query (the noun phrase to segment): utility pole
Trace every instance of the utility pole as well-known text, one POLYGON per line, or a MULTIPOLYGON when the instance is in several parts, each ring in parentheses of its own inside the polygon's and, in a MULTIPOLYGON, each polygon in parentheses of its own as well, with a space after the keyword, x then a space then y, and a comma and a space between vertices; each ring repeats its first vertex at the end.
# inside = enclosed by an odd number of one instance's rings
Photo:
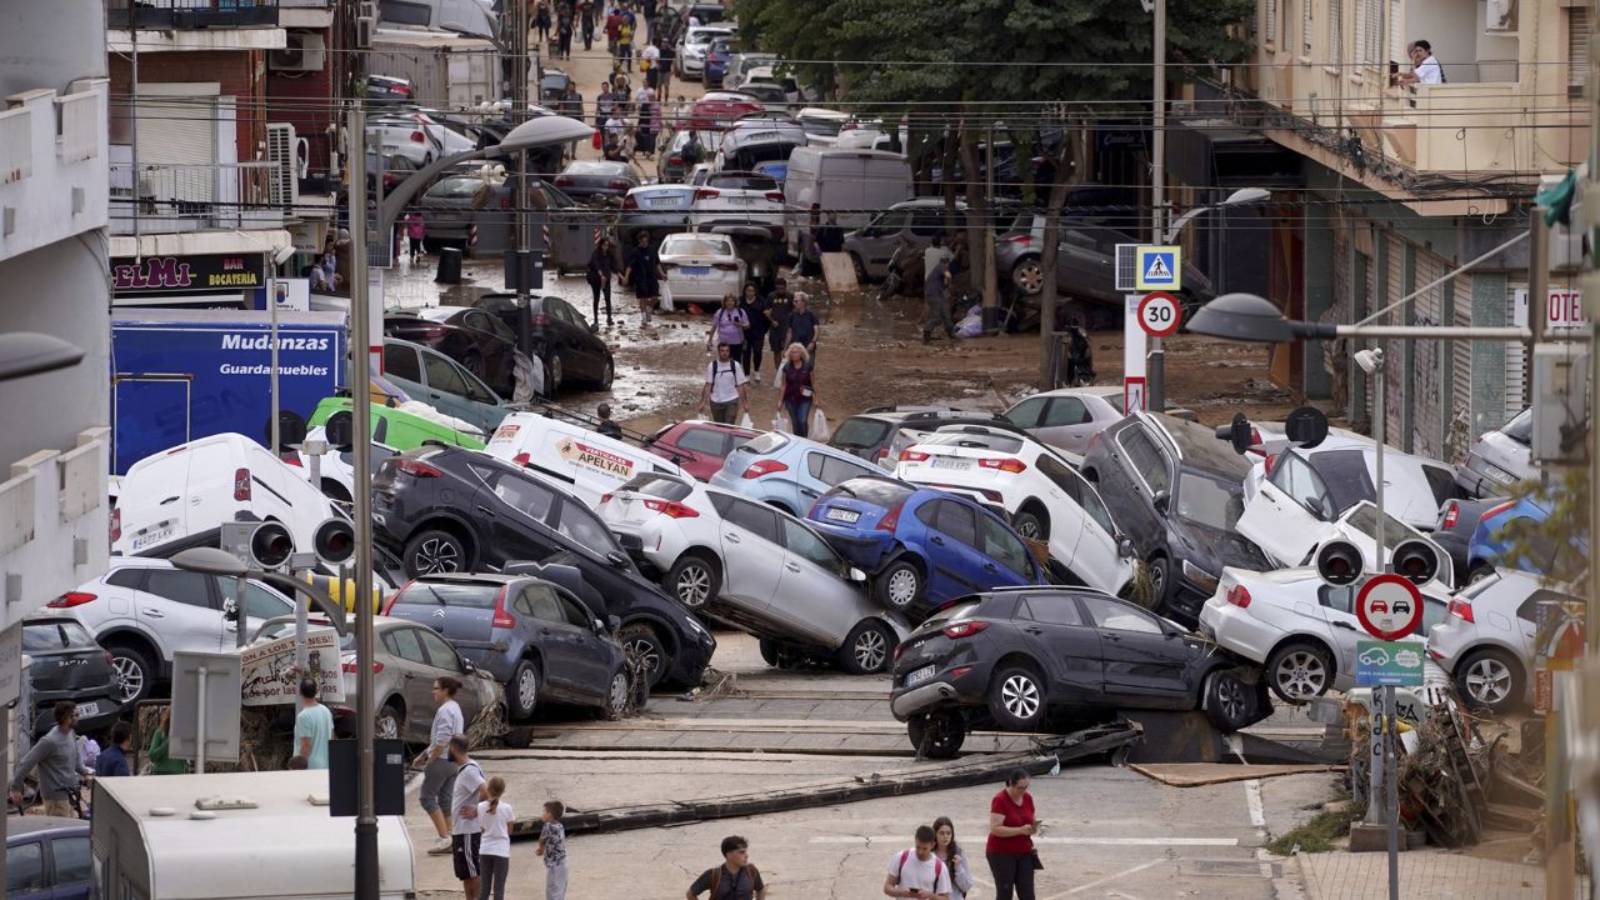
MULTIPOLYGON (((986 213, 989 218, 984 231, 984 294, 981 303, 984 314, 983 318, 984 332, 989 335, 998 332, 998 304, 997 289, 998 280, 995 270, 994 224, 996 213, 994 186, 994 154, 995 132, 993 119, 988 128, 986 147, 986 213)), ((1048 325, 1042 323, 1040 327, 1053 327, 1053 323, 1048 325)))
MULTIPOLYGON (((1165 70, 1167 15, 1167 0, 1155 0, 1153 31, 1153 120, 1152 147, 1152 216, 1151 243, 1158 244, 1163 240, 1166 201, 1165 194, 1165 153, 1166 89, 1165 70)), ((1165 409, 1164 362, 1163 338, 1152 336, 1147 361, 1147 405, 1150 410, 1161 411, 1165 409)))
MULTIPOLYGON (((530 195, 527 151, 520 151, 516 158, 515 224, 516 249, 513 255, 518 315, 518 350, 532 357, 530 312, 531 298, 531 226, 529 221, 530 195)), ((511 45, 514 58, 511 68, 514 74, 512 89, 513 123, 520 124, 529 118, 528 78, 526 69, 529 59, 529 32, 526 0, 518 0, 507 7, 513 30, 511 45)))

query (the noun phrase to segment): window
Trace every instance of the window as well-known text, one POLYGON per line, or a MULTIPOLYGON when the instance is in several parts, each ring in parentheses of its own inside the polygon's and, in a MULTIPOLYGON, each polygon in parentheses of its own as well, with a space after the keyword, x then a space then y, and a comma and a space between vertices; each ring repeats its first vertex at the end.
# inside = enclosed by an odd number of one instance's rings
POLYGON ((1151 493, 1170 492, 1171 482, 1165 455, 1157 448, 1152 438, 1136 425, 1123 430, 1118 436, 1117 440, 1127 460, 1128 467, 1135 471, 1151 493))
POLYGON ((430 663, 435 667, 449 671, 458 672, 463 671, 460 661, 455 652, 445 640, 436 633, 427 629, 417 629, 419 639, 429 658, 430 663))
POLYGON ((831 487, 854 478, 881 473, 873 468, 857 463, 834 457, 826 457, 823 463, 820 479, 831 487))
POLYGON ((777 515, 774 510, 746 501, 732 500, 724 516, 742 529, 775 544, 779 544, 777 515))
POLYGON ((42 622, 24 624, 22 634, 22 652, 45 652, 77 648, 93 648, 96 643, 94 639, 83 626, 75 621, 62 619, 42 622))
POLYGON ((1100 628, 1122 631, 1158 635, 1162 634, 1163 630, 1157 620, 1148 614, 1116 601, 1100 597, 1084 596, 1079 598, 1087 607, 1091 616, 1100 628))
POLYGON ((139 568, 130 567, 118 569, 112 572, 106 580, 107 584, 128 589, 141 590, 146 570, 139 568))
POLYGON ((1091 422, 1092 418, 1082 400, 1076 397, 1056 397, 1051 402, 1042 424, 1047 427, 1077 425, 1091 422))
POLYGON ((1383 36, 1382 27, 1382 0, 1352 0, 1355 4, 1355 45, 1356 53, 1355 62, 1358 66, 1376 68, 1379 64, 1382 53, 1383 36))
POLYGON ((9 846, 6 851, 6 874, 7 894, 12 895, 27 891, 41 890, 47 887, 43 864, 43 846, 38 840, 9 846))
POLYGON ((783 518, 782 523, 786 544, 789 551, 830 572, 841 572, 844 568, 843 562, 824 541, 803 525, 791 519, 783 518))
MULTIPOLYGON (((244 608, 247 617, 265 619, 294 613, 294 607, 291 602, 273 591, 254 582, 245 581, 244 608)), ((230 578, 221 578, 218 585, 224 597, 231 600, 235 595, 236 581, 230 578)))
POLYGON ((554 498, 553 492, 540 485, 513 476, 506 473, 496 473, 493 482, 493 490, 497 497, 507 504, 540 522, 546 521, 554 498))
POLYGON ((1040 623, 1071 626, 1079 626, 1083 624, 1079 611, 1073 598, 1063 595, 1035 595, 1027 598, 1020 608, 1032 620, 1040 623))
POLYGON ((1336 514, 1325 486, 1315 471, 1297 454, 1287 453, 1281 456, 1270 480, 1302 507, 1322 519, 1332 519, 1336 514))
POLYGON ((593 630, 595 616, 581 603, 566 594, 557 594, 556 598, 567 622, 572 625, 586 631, 593 630))
POLYGON ((1262 32, 1265 40, 1269 43, 1273 42, 1277 39, 1279 16, 1279 0, 1266 0, 1264 8, 1265 12, 1265 24, 1262 32))
POLYGON ((865 231, 867 236, 882 236, 897 233, 907 226, 911 214, 909 209, 890 209, 871 222, 865 231))
POLYGON ((991 517, 985 516, 980 518, 979 525, 982 542, 981 549, 984 554, 994 559, 1018 575, 1026 576, 1031 572, 1029 551, 1014 533, 991 517))
POLYGON ((1042 414, 1048 402, 1048 398, 1040 397, 1031 397, 1017 404, 1001 416, 1017 427, 1024 429, 1037 427, 1042 414))
POLYGON ((394 629, 383 636, 383 642, 390 652, 404 660, 420 664, 428 664, 419 639, 420 630, 412 627, 394 629))
POLYGON ((1423 622, 1416 633, 1427 637, 1433 626, 1444 621, 1448 611, 1448 604, 1430 597, 1425 596, 1423 601, 1424 609, 1423 622))
POLYGON ((1037 464, 1041 472, 1054 483, 1108 534, 1113 536, 1117 535, 1117 529, 1097 491, 1077 473, 1051 455, 1045 454, 1039 457, 1037 464))
POLYGON ((1429 484, 1437 504, 1442 506, 1445 502, 1458 496, 1453 474, 1450 470, 1442 467, 1424 464, 1422 467, 1424 475, 1429 484))
POLYGON ((1344 0, 1328 0, 1329 38, 1327 65, 1337 68, 1342 62, 1344 17, 1343 16, 1344 0))
POLYGON ((1571 6, 1566 9, 1568 30, 1567 47, 1567 83, 1569 96, 1581 97, 1587 78, 1589 67, 1589 36, 1588 9, 1583 6, 1571 6))
POLYGON ((529 614, 544 621, 559 623, 564 622, 565 618, 553 588, 547 585, 530 585, 522 590, 521 599, 527 605, 529 614))
POLYGON ((1301 54, 1309 58, 1313 52, 1313 10, 1314 0, 1302 0, 1302 14, 1301 31, 1302 43, 1301 54))
POLYGON ((691 428, 684 431, 678 439, 678 447, 687 452, 703 453, 714 456, 724 456, 727 451, 727 440, 723 433, 709 429, 691 428))
POLYGON ((56 837, 51 842, 54 876, 58 891, 72 884, 93 880, 93 863, 89 837, 56 837))
POLYGON ((148 572, 145 591, 170 601, 202 608, 213 608, 209 587, 210 577, 202 574, 171 569, 153 569, 148 572))
POLYGON ((1531 623, 1537 623, 1537 610, 1540 603, 1545 602, 1564 604, 1582 605, 1582 601, 1572 597, 1559 594, 1554 591, 1538 589, 1519 605, 1516 615, 1519 619, 1531 623))
POLYGON ((978 547, 975 516, 973 510, 963 505, 950 501, 937 501, 930 504, 924 504, 918 511, 918 517, 935 529, 970 547, 978 547), (932 523, 926 519, 931 509, 932 523))
POLYGON ((911 229, 913 234, 924 237, 930 237, 943 233, 944 227, 942 207, 938 209, 917 209, 913 214, 911 229))
POLYGON ((618 549, 611 533, 591 511, 568 499, 563 501, 557 528, 562 535, 598 554, 603 554, 618 549))
POLYGON ((463 382, 465 389, 465 396, 473 401, 493 406, 499 403, 497 395, 477 378, 464 370, 457 370, 457 374, 463 382))
POLYGON ((416 352, 413 348, 393 343, 386 343, 384 349, 384 375, 400 379, 420 383, 422 381, 416 352))
POLYGON ((467 391, 466 384, 452 364, 442 355, 431 353, 424 353, 423 359, 426 375, 426 384, 430 388, 459 396, 465 396, 467 391))
POLYGON ((834 433, 830 442, 834 446, 854 449, 873 447, 879 444, 891 428, 890 424, 880 419, 864 416, 852 416, 841 423, 834 433))
POLYGON ((1353 603, 1359 588, 1354 585, 1338 586, 1323 584, 1318 587, 1319 603, 1323 606, 1336 611, 1354 615, 1353 603))

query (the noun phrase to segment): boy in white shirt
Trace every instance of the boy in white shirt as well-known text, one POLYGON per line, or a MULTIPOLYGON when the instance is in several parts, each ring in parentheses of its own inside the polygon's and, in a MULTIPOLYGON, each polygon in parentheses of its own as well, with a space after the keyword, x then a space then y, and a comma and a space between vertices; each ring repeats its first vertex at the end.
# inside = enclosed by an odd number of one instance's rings
POLYGON ((883 891, 886 896, 900 898, 918 898, 922 900, 950 900, 950 875, 946 866, 934 853, 936 834, 930 826, 922 825, 915 832, 915 848, 902 851, 892 856, 889 861, 883 891))

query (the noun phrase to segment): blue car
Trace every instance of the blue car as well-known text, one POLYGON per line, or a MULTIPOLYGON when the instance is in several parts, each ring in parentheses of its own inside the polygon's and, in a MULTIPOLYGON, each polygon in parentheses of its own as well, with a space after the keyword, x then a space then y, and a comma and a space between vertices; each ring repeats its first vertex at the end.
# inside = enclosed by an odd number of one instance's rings
POLYGON ((844 556, 871 576, 877 597, 887 608, 902 611, 916 622, 961 597, 994 588, 1047 583, 1046 574, 1021 539, 1003 519, 974 501, 938 490, 916 486, 879 475, 852 479, 829 490, 812 508, 809 516, 815 528, 844 556))
POLYGON ((787 159, 782 161, 772 161, 757 163, 751 171, 774 178, 781 190, 785 183, 788 169, 787 159))
POLYGON ((703 76, 705 89, 721 89, 732 54, 731 48, 732 42, 731 38, 717 38, 712 41, 706 53, 703 76))
POLYGON ((712 475, 709 483, 768 504, 797 517, 804 517, 819 497, 836 485, 856 477, 881 473, 880 469, 845 451, 782 432, 767 432, 728 453, 721 469, 712 475))
MULTIPOLYGON (((1543 522, 1550 514, 1550 510, 1538 500, 1530 497, 1503 503, 1484 512, 1473 533, 1468 545, 1468 580, 1476 580, 1480 575, 1502 565, 1535 574, 1545 574, 1550 568, 1558 548, 1554 546, 1540 546, 1538 537, 1532 540, 1531 553, 1517 560, 1506 559, 1515 540, 1504 530, 1518 519, 1533 524, 1543 522)), ((1587 534, 1576 531, 1569 540, 1571 547, 1579 554, 1587 555, 1587 534)))

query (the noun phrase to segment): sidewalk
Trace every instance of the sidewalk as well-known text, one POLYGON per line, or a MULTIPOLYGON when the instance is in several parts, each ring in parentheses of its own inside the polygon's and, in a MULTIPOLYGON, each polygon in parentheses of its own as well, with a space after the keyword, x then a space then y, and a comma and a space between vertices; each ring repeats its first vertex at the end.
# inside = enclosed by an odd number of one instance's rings
MULTIPOLYGON (((1542 867, 1484 859, 1449 850, 1428 848, 1399 853, 1399 893, 1408 900, 1540 900, 1544 895, 1544 880, 1542 867)), ((1296 857, 1307 900, 1360 900, 1388 896, 1388 865, 1385 853, 1356 853, 1333 851, 1314 854, 1299 853, 1296 857)))

